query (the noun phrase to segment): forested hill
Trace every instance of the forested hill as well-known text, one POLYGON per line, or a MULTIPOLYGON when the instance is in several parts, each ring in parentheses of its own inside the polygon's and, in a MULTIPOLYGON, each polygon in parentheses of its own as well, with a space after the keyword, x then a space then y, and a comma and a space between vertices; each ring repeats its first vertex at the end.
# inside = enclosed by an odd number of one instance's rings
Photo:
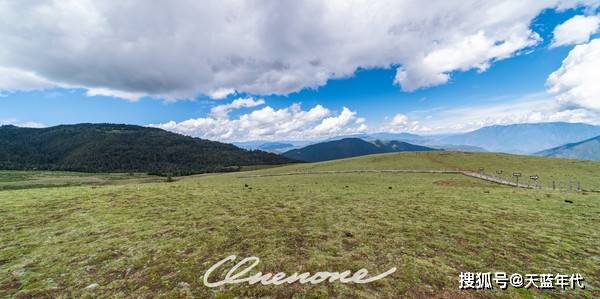
POLYGON ((398 141, 383 141, 377 140, 372 142, 368 142, 359 138, 344 138, 344 139, 329 141, 310 145, 303 148, 291 150, 282 154, 289 158, 309 162, 315 162, 333 160, 366 155, 384 153, 410 151, 433 151, 437 149, 415 145, 409 143, 398 141))
POLYGON ((74 125, 63 125, 46 128, 24 128, 12 126, 0 126, 0 169, 23 169, 64 170, 90 172, 143 172, 185 174, 236 170, 239 166, 254 165, 268 165, 289 163, 294 161, 279 155, 258 151, 243 150, 233 145, 180 135, 156 128, 151 128, 132 125, 106 124, 78 124, 74 125))

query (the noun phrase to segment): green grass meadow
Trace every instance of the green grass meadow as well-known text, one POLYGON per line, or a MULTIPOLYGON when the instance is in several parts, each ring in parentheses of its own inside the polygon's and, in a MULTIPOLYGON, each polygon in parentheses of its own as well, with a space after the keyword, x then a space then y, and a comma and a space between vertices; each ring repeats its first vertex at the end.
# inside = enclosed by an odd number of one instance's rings
POLYGON ((132 184, 165 181, 161 177, 137 173, 110 173, 100 174, 54 171, 0 171, 0 191, 5 190, 11 190, 37 188, 60 187, 76 186, 105 185, 132 184))
POLYGON ((600 192, 561 192, 547 187, 554 180, 579 181, 585 189, 600 189, 600 163, 485 153, 459 153, 431 152, 385 154, 312 164, 299 164, 234 173, 203 175, 177 178, 174 182, 139 174, 98 175, 66 173, 0 172, 0 298, 102 297, 121 298, 529 298, 600 298, 600 192), (257 270, 264 272, 344 271, 365 268, 374 275, 397 266, 397 271, 385 279, 364 285, 333 283, 313 285, 250 286, 246 284, 228 285, 213 289, 202 284, 203 273, 216 262, 232 253, 239 257, 258 256, 262 261, 257 270), (586 280, 584 290, 551 290, 525 289, 459 291, 460 271, 482 272, 582 274, 586 280), (294 175, 257 177, 252 175, 299 171, 373 169, 480 169, 490 173, 501 168, 506 173, 519 170, 525 176, 537 174, 544 185, 542 189, 519 189, 454 174, 363 173, 294 175), (60 184, 49 186, 48 180, 60 180, 60 184), (86 286, 97 283, 98 287, 89 290, 86 286))

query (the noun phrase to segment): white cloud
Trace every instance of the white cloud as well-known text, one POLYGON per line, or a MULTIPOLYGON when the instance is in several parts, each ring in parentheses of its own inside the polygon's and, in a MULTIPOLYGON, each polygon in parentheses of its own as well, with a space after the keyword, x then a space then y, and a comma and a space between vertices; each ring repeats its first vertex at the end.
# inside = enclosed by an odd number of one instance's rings
POLYGON ((383 125, 382 128, 389 131, 404 131, 421 133, 461 132, 477 129, 481 127, 498 124, 506 124, 562 121, 567 122, 581 122, 593 124, 600 124, 600 85, 598 81, 600 66, 600 39, 594 39, 588 43, 575 46, 563 61, 561 67, 550 75, 547 80, 548 93, 535 94, 521 98, 513 99, 508 98, 500 99, 494 103, 471 105, 467 107, 443 108, 436 111, 422 111, 412 112, 407 115, 400 114, 392 120, 383 125))
POLYGON ((42 123, 30 121, 26 121, 22 122, 15 118, 10 118, 8 119, 4 119, 0 120, 0 126, 5 125, 12 125, 20 127, 31 128, 43 128, 48 126, 42 123))
POLYGON ((470 131, 486 126, 520 123, 560 122, 580 122, 600 125, 600 112, 573 106, 568 107, 543 92, 516 98, 489 99, 487 103, 451 108, 441 107, 437 109, 399 113, 388 119, 378 126, 372 127, 367 126, 365 118, 357 117, 357 112, 344 107, 336 116, 327 108, 317 105, 308 110, 303 110, 298 103, 285 108, 277 109, 267 106, 232 119, 228 113, 223 114, 215 111, 226 111, 247 106, 241 104, 243 100, 253 107, 251 103, 262 103, 262 100, 246 99, 239 99, 227 104, 215 106, 210 116, 178 122, 171 121, 166 123, 149 125, 183 134, 212 140, 231 141, 258 140, 314 139, 365 132, 407 132, 423 134, 452 133, 470 131))
POLYGON ((445 108, 423 111, 413 111, 407 114, 397 114, 398 121, 395 121, 396 117, 386 122, 380 127, 378 131, 424 133, 449 133, 471 131, 485 126, 521 123, 556 122, 581 122, 593 124, 600 124, 600 112, 574 107, 566 107, 545 93, 540 93, 509 100, 494 101, 484 104, 480 104, 451 108, 445 108))
POLYGON ((219 105, 212 108, 211 111, 212 115, 217 118, 223 118, 227 117, 229 112, 234 109, 254 107, 264 104, 266 102, 262 99, 256 100, 252 98, 238 98, 229 104, 219 105))
POLYGON ((326 134, 334 134, 345 127, 351 120, 355 118, 356 112, 353 112, 345 106, 340 115, 336 116, 329 117, 323 120, 319 125, 314 128, 314 133, 319 135, 326 134))
POLYGON ((600 113, 600 39, 595 39, 586 44, 578 45, 572 49, 568 55, 563 61, 561 67, 550 75, 547 80, 550 92, 556 95, 559 102, 566 107, 574 107, 592 110, 600 113))
POLYGON ((87 88, 90 95, 106 95, 135 100, 142 96, 162 97, 167 99, 192 98, 200 92, 219 100, 235 92, 261 95, 286 94, 306 88, 314 88, 324 85, 330 79, 350 76, 359 68, 388 68, 398 66, 395 82, 407 91, 448 82, 452 71, 474 69, 485 71, 493 61, 509 57, 538 42, 540 37, 528 28, 533 18, 544 9, 558 6, 563 9, 582 3, 597 4, 598 0, 580 1, 564 0, 480 1, 476 0, 423 2, 415 0, 389 1, 306 0, 302 1, 169 1, 151 4, 142 0, 119 2, 98 0, 56 1, 45 0, 31 1, 0 0, 0 67, 20 70, 35 77, 26 76, 1 83, 0 89, 16 89, 45 86, 69 86, 87 88))
POLYGON ((130 92, 115 90, 104 88, 89 88, 86 92, 86 96, 104 96, 120 98, 128 100, 133 102, 137 101, 141 98, 148 95, 144 93, 130 92))
MULTIPOLYGON (((378 131, 387 132, 397 133, 406 132, 419 132, 421 133, 431 131, 428 127, 423 126, 420 121, 416 120, 412 120, 406 115, 401 113, 397 113, 394 117, 385 121, 378 131)), ((425 117, 426 119, 429 117, 425 117)))
POLYGON ((213 91, 207 93, 208 96, 213 99, 217 100, 224 99, 228 96, 235 93, 235 90, 231 88, 220 88, 213 91))
POLYGON ((4 90, 9 92, 19 90, 33 90, 42 89, 51 87, 55 84, 43 78, 32 72, 20 70, 21 69, 2 67, 0 64, 0 91, 4 90))
POLYGON ((600 24, 600 16, 587 16, 577 15, 556 27, 554 30, 554 39, 551 46, 556 47, 566 45, 585 43, 589 41, 591 35, 598 31, 600 24))
POLYGON ((16 126, 30 128, 44 128, 48 126, 44 124, 43 123, 27 121, 28 122, 23 122, 15 124, 16 126))
POLYGON ((394 81, 401 85, 404 90, 411 91, 423 87, 427 87, 445 83, 449 80, 451 71, 458 70, 466 71, 473 68, 482 72, 489 68, 491 62, 509 57, 519 50, 535 45, 540 39, 539 35, 533 32, 524 24, 518 24, 508 29, 501 39, 482 30, 467 36, 460 36, 446 44, 435 47, 421 59, 410 61, 398 70, 394 81))
POLYGON ((261 139, 307 139, 330 136, 338 134, 346 134, 362 132, 367 129, 364 118, 356 117, 356 113, 345 107, 339 114, 333 116, 330 110, 320 105, 315 106, 308 110, 302 110, 300 104, 294 104, 288 107, 280 109, 275 109, 269 106, 243 114, 236 118, 229 117, 228 112, 234 109, 245 107, 253 107, 264 104, 264 100, 255 100, 251 98, 238 99, 229 104, 220 105, 213 108, 210 116, 178 122, 171 121, 166 123, 148 125, 191 136, 214 140, 229 141, 237 141, 261 139))
POLYGON ((390 123, 391 126, 397 126, 395 127, 401 126, 399 127, 406 126, 408 123, 408 118, 406 115, 399 113, 393 117, 393 118, 390 123))

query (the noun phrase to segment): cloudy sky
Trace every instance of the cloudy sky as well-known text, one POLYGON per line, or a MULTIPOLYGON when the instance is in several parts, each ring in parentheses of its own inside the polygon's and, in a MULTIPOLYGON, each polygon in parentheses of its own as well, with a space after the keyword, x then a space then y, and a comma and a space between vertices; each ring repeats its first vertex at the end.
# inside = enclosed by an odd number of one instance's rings
POLYGON ((600 0, 424 1, 416 0, 376 1, 194 1, 190 0, 170 1, 35 0, 29 1, 0 0, 0 123, 34 127, 83 122, 105 122, 150 125, 198 137, 227 141, 325 138, 332 135, 382 131, 429 134, 466 131, 493 124, 557 121, 600 123, 600 0))

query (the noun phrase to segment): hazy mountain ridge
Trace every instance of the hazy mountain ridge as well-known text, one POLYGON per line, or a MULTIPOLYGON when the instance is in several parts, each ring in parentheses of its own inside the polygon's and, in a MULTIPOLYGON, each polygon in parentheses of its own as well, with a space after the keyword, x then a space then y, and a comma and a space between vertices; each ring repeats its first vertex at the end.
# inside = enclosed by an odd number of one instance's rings
POLYGON ((278 153, 305 146, 319 142, 317 141, 310 141, 304 140, 300 141, 280 140, 273 141, 261 140, 250 140, 252 141, 247 141, 233 142, 232 144, 244 149, 251 150, 262 150, 262 151, 278 153))
POLYGON ((600 161, 600 135, 580 142, 566 144, 561 146, 549 149, 536 153, 536 155, 544 156, 549 157, 568 158, 572 159, 595 160, 600 161))
POLYGON ((503 125, 496 125, 482 128, 471 132, 444 137, 439 139, 437 142, 441 143, 466 145, 480 147, 490 151, 513 153, 529 154, 570 143, 577 142, 591 138, 600 135, 600 126, 578 123, 551 122, 553 123, 538 123, 503 125))
POLYGON ((549 123, 530 123, 506 125, 497 125, 489 126, 465 133, 428 135, 420 135, 409 133, 396 133, 382 132, 335 136, 319 141, 305 141, 304 145, 295 142, 294 147, 299 148, 306 145, 349 138, 359 138, 369 142, 377 140, 395 140, 423 146, 441 149, 461 151, 486 151, 522 154, 533 154, 551 148, 588 139, 600 135, 600 126, 581 123, 551 122, 549 123))

